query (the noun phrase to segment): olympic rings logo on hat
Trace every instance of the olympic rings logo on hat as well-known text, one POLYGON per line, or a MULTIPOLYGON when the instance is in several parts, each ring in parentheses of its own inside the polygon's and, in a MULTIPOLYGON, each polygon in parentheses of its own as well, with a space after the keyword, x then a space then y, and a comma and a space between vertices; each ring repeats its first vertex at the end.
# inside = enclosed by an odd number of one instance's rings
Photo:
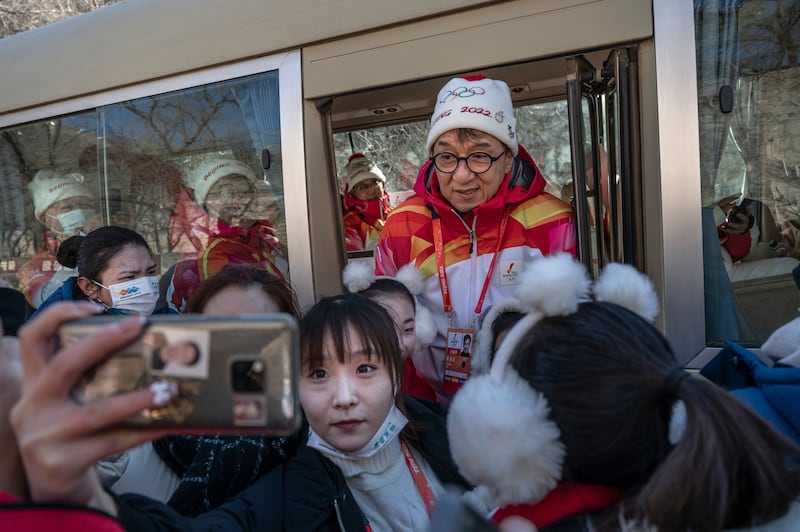
POLYGON ((443 104, 456 99, 457 98, 468 98, 473 96, 485 94, 485 90, 481 87, 469 87, 461 86, 445 92, 439 102, 443 104))

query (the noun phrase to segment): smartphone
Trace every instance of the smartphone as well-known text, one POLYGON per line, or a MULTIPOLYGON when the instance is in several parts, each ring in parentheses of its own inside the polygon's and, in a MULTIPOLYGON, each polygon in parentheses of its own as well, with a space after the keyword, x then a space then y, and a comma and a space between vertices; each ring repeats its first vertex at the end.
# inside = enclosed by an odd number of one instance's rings
MULTIPOLYGON (((748 211, 747 210, 753 200, 748 198, 742 198, 739 204, 735 208, 728 216, 726 220, 726 224, 732 222, 739 223, 738 215, 741 214, 747 215, 748 211)), ((750 216, 749 219, 748 230, 753 227, 754 221, 754 217, 750 216)))
POLYGON ((739 204, 736 207, 734 211, 737 214, 747 214, 747 210, 748 206, 752 203, 753 200, 748 198, 743 198, 739 204))
POLYGON ((436 505, 432 514, 429 532, 497 532, 497 527, 465 502, 457 492, 451 489, 447 489, 437 496, 436 505))
MULTIPOLYGON (((73 400, 85 403, 151 386, 158 381, 157 386, 177 387, 178 395, 163 407, 143 411, 124 422, 128 426, 176 429, 175 433, 242 433, 275 436, 291 434, 299 428, 301 417, 298 393, 299 357, 298 322, 289 314, 270 314, 223 316, 197 315, 150 315, 139 337, 88 370, 72 390, 73 400)), ((101 316, 70 322, 60 328, 58 337, 62 346, 78 341, 117 320, 119 316, 101 316)))

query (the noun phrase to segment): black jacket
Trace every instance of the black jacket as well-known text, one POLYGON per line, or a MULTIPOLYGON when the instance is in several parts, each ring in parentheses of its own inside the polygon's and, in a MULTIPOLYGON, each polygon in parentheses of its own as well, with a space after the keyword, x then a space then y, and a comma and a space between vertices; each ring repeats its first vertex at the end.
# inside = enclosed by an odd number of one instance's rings
MULTIPOLYGON (((287 463, 276 467, 252 486, 213 510, 193 518, 185 517, 163 504, 139 495, 122 495, 116 497, 120 520, 128 532, 164 530, 239 530, 268 532, 282 530, 303 532, 312 531, 364 531, 366 521, 338 467, 320 453, 303 445, 287 463)), ((409 417, 416 429, 415 434, 408 442, 424 456, 442 483, 469 488, 468 482, 460 476, 450 454, 446 431, 446 411, 441 405, 429 401, 405 397, 409 417)))

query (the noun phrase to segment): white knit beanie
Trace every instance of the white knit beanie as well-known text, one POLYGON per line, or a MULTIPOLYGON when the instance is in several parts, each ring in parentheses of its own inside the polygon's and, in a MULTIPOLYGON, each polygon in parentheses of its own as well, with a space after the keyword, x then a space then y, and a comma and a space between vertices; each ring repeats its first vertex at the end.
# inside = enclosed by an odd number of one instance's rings
POLYGON ((516 126, 510 90, 504 81, 489 79, 482 75, 451 79, 439 92, 427 139, 426 148, 430 154, 433 145, 438 138, 447 131, 462 128, 479 130, 495 137, 510 148, 515 156, 519 153, 516 126))
POLYGON ((252 168, 240 161, 235 159, 222 157, 214 157, 201 163, 192 171, 186 184, 190 188, 194 190, 196 204, 205 207, 206 198, 211 187, 222 178, 231 175, 240 175, 246 177, 254 186, 258 181, 252 168))
POLYGON ((33 198, 36 218, 41 222, 43 213, 56 202, 73 197, 84 197, 92 199, 92 195, 87 187, 83 185, 84 176, 78 173, 62 174, 53 170, 39 170, 28 186, 33 198))
POLYGON ((345 169, 345 174, 343 180, 347 190, 351 190, 356 184, 369 179, 376 179, 384 183, 386 182, 385 176, 375 163, 369 159, 362 153, 355 153, 348 158, 348 163, 345 169))

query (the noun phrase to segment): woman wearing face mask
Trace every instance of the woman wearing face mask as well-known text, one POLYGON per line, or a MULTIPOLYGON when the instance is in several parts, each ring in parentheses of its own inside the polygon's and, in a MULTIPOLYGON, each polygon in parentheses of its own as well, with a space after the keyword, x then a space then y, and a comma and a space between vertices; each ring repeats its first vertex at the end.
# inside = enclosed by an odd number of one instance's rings
POLYGON ((389 196, 385 189, 386 178, 380 168, 362 153, 355 153, 349 158, 343 179, 345 186, 343 201, 345 242, 347 251, 354 251, 371 250, 375 248, 386 219, 390 212, 389 196))
POLYGON ((67 238, 90 230, 88 226, 98 221, 94 198, 84 183, 84 176, 77 173, 64 174, 53 170, 40 170, 28 186, 33 200, 35 217, 44 227, 43 245, 30 260, 21 266, 18 275, 21 290, 25 295, 29 303, 36 308, 61 286, 64 281, 75 274, 74 270, 60 265, 56 260, 56 255, 59 245, 67 238))
POLYGON ((159 294, 159 287, 156 264, 148 245, 141 235, 132 230, 116 226, 106 226, 97 229, 84 236, 77 235, 69 238, 59 246, 57 260, 67 268, 76 268, 78 277, 71 277, 40 306, 36 313, 56 301, 75 300, 88 300, 101 304, 107 314, 149 314, 173 313, 166 307, 155 309, 159 294))

